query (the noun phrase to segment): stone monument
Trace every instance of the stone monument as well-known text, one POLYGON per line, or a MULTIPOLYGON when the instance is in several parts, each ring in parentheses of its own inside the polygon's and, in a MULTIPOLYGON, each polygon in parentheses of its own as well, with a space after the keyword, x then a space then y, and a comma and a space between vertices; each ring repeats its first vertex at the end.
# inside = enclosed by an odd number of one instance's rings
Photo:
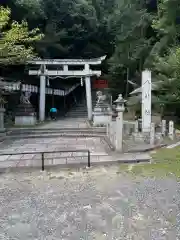
POLYGON ((174 122, 173 121, 169 121, 169 133, 168 134, 170 139, 173 140, 174 140, 174 122))
POLYGON ((109 123, 111 122, 112 118, 112 109, 110 105, 107 100, 107 96, 106 95, 101 92, 103 91, 98 91, 96 95, 97 95, 97 101, 94 109, 93 116, 93 125, 96 126, 105 126, 109 123))
POLYGON ((29 98, 30 100, 31 93, 27 92, 25 94, 21 93, 20 99, 20 103, 17 108, 16 111, 15 121, 15 125, 22 126, 24 126, 35 125, 37 121, 36 116, 35 110, 31 104, 29 98))

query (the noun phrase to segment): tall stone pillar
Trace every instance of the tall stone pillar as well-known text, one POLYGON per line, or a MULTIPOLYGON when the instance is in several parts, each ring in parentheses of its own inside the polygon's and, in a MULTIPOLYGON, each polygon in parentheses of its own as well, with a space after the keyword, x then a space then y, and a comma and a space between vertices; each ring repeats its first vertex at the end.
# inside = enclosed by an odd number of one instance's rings
POLYGON ((118 98, 115 102, 117 105, 116 110, 118 113, 118 115, 116 119, 116 139, 115 146, 117 151, 122 152, 123 148, 123 113, 125 109, 124 107, 124 103, 127 102, 122 98, 122 94, 119 94, 118 98))
POLYGON ((40 92, 39 107, 39 119, 40 121, 44 121, 45 119, 45 97, 46 81, 46 77, 43 75, 41 75, 40 78, 40 92))
POLYGON ((145 133, 150 133, 151 125, 151 71, 147 70, 146 70, 142 72, 142 106, 142 132, 145 133))
POLYGON ((86 95, 87 108, 88 114, 88 120, 92 120, 92 103, 91 88, 91 80, 89 75, 90 67, 89 69, 89 64, 85 64, 84 68, 84 72, 88 75, 85 78, 86 95))

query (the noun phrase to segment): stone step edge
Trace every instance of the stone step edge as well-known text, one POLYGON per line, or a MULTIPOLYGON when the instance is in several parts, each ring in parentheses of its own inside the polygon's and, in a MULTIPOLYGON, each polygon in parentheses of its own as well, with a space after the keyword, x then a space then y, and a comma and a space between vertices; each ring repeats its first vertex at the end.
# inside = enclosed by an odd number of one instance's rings
MULTIPOLYGON (((145 163, 149 163, 151 162, 151 158, 149 157, 145 157, 147 158, 138 158, 134 159, 134 158, 114 160, 102 161, 92 161, 91 163, 91 167, 102 166, 118 165, 125 164, 136 164, 145 163)), ((13 171, 14 172, 24 171, 31 170, 29 171, 36 170, 41 170, 41 167, 39 166, 26 166, 8 167, 1 167, 1 163, 0 165, 0 173, 9 172, 13 171)), ((87 165, 87 163, 73 163, 75 164, 69 163, 66 164, 62 164, 50 165, 45 166, 45 171, 48 170, 59 167, 62 168, 79 168, 84 167, 88 168, 87 165)))
POLYGON ((41 136, 52 135, 56 136, 57 135, 78 135, 76 136, 83 135, 101 135, 105 136, 106 134, 105 132, 97 131, 92 132, 90 131, 74 132, 76 131, 72 132, 73 131, 65 132, 59 132, 55 131, 57 132, 14 132, 5 134, 5 136, 12 136, 13 137, 18 136, 16 137, 21 136, 36 136, 34 135, 41 136))
POLYGON ((76 134, 72 135, 74 134, 65 134, 61 133, 63 134, 58 134, 54 135, 56 134, 46 135, 19 135, 15 136, 7 135, 7 136, 3 138, 3 140, 6 139, 4 140, 12 139, 16 140, 17 139, 28 139, 33 138, 31 139, 36 138, 54 138, 65 137, 69 138, 73 137, 71 138, 84 137, 102 137, 105 135, 101 134, 91 134, 93 133, 87 134, 83 134, 83 133, 78 135, 76 134))
POLYGON ((7 127, 6 132, 11 131, 20 131, 18 130, 27 131, 25 130, 32 131, 38 131, 36 132, 40 131, 38 132, 43 131, 48 131, 46 130, 50 131, 52 130, 53 131, 59 131, 57 130, 64 131, 81 131, 94 130, 92 131, 99 130, 106 130, 106 128, 104 127, 90 127, 92 128, 86 127, 88 128, 8 128, 7 127))
MULTIPOLYGON (((14 153, 15 152, 2 152, 1 150, 0 155, 0 157, 6 157, 9 159, 1 160, 0 159, 0 164, 7 161, 19 161, 19 160, 23 162, 24 161, 34 160, 36 161, 41 160, 41 156, 43 152, 45 157, 45 161, 48 160, 57 159, 76 158, 74 157, 81 158, 87 158, 87 152, 84 154, 80 155, 70 156, 72 155, 62 156, 51 156, 47 157, 46 154, 60 154, 62 153, 64 155, 72 152, 70 151, 64 152, 58 151, 53 152, 49 151, 45 152, 43 151, 21 152, 16 152, 15 156, 14 153), (28 158, 29 154, 31 158, 19 159, 15 158, 10 158, 8 157, 19 156, 27 155, 28 158), (33 154, 33 158, 32 160, 32 156, 33 154)), ((151 159, 150 155, 146 154, 147 155, 143 156, 142 153, 137 153, 136 155, 128 153, 122 153, 118 155, 113 155, 109 154, 106 152, 90 152, 90 158, 98 157, 101 158, 110 158, 112 159, 111 162, 114 161, 121 161, 126 162, 124 161, 129 161, 128 159, 132 159, 130 161, 143 161, 149 159, 151 159), (125 157, 126 159, 126 160, 124 159, 125 157)), ((80 153, 78 152, 73 152, 76 153, 80 153)))
MULTIPOLYGON (((33 160, 31 161, 40 161, 42 158, 42 153, 44 153, 44 157, 45 161, 52 160, 62 160, 67 158, 71 159, 78 158, 83 158, 87 159, 88 155, 86 151, 86 154, 78 155, 68 155, 69 152, 58 152, 52 153, 54 152, 45 152, 41 151, 43 152, 20 152, 15 154, 17 155, 13 155, 13 151, 12 153, 2 152, 0 154, 0 158, 4 158, 0 160, 0 164, 3 163, 10 161, 14 161, 14 162, 18 161, 20 162, 33 160), (63 156, 57 156, 57 154, 63 154, 63 156), (56 154, 56 156, 51 156, 54 154, 56 154), (26 158, 22 158, 25 156, 26 156, 26 158), (13 158, 14 157, 16 158, 13 158)), ((112 159, 114 157, 105 152, 90 152, 90 158, 93 159, 98 157, 99 158, 103 157, 104 158, 112 159)), ((73 152, 76 153, 78 152, 73 152)))
POLYGON ((145 152, 149 152, 155 150, 159 150, 157 149, 163 148, 167 146, 167 144, 160 144, 156 145, 149 147, 141 149, 140 148, 138 149, 130 149, 125 152, 128 153, 135 153, 142 152, 140 153, 145 152))
POLYGON ((8 132, 7 131, 6 136, 27 135, 43 135, 56 134, 54 135, 61 134, 59 135, 66 134, 74 134, 72 135, 77 134, 77 135, 80 134, 101 134, 106 135, 106 132, 104 131, 92 131, 86 130, 88 131, 27 131, 23 132, 25 131, 21 131, 13 132, 15 131, 8 132))
POLYGON ((52 130, 44 129, 39 131, 33 130, 21 130, 13 131, 15 130, 9 131, 7 131, 6 134, 21 134, 34 133, 38 134, 51 133, 74 133, 83 132, 87 133, 85 132, 96 133, 105 133, 107 132, 103 129, 92 129, 76 130, 66 130, 60 129, 62 130, 56 129, 52 130))

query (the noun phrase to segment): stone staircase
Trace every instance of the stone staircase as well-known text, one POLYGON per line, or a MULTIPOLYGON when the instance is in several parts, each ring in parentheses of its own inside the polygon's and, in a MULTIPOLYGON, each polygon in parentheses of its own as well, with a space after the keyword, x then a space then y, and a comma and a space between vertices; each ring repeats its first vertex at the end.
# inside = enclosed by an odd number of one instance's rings
POLYGON ((8 129, 8 130, 6 134, 6 139, 12 140, 13 138, 14 140, 21 139, 40 138, 50 138, 69 137, 76 138, 81 137, 79 138, 86 137, 105 137, 106 135, 106 128, 102 128, 104 127, 100 128, 62 128, 56 129, 58 128, 38 129, 39 128, 33 129, 8 129))
MULTIPOLYGON (((87 118, 88 114, 87 111, 86 96, 84 96, 83 100, 72 108, 66 115, 66 117, 71 118, 87 118)), ((92 91, 92 109, 94 109, 96 102, 96 92, 92 91)))
POLYGON ((86 102, 83 100, 84 101, 76 105, 68 112, 67 111, 66 117, 71 118, 86 118, 87 116, 87 109, 86 102))

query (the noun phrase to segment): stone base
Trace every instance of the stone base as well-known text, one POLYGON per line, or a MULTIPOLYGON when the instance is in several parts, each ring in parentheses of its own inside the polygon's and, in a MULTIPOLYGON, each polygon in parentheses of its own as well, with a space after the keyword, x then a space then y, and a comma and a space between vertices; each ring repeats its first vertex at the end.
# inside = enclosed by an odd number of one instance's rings
POLYGON ((32 126, 36 124, 37 121, 36 116, 15 116, 15 125, 18 126, 27 126, 32 125, 32 126))
POLYGON ((6 135, 6 129, 4 128, 2 129, 1 127, 0 132, 0 141, 2 141, 6 135))
POLYGON ((94 115, 93 118, 93 126, 105 126, 112 121, 112 115, 94 115))
POLYGON ((6 131, 6 129, 4 128, 0 128, 0 135, 5 133, 6 131))
POLYGON ((143 142, 147 141, 147 137, 149 140, 149 136, 146 135, 146 134, 139 132, 137 133, 132 133, 133 139, 135 142, 143 142))

